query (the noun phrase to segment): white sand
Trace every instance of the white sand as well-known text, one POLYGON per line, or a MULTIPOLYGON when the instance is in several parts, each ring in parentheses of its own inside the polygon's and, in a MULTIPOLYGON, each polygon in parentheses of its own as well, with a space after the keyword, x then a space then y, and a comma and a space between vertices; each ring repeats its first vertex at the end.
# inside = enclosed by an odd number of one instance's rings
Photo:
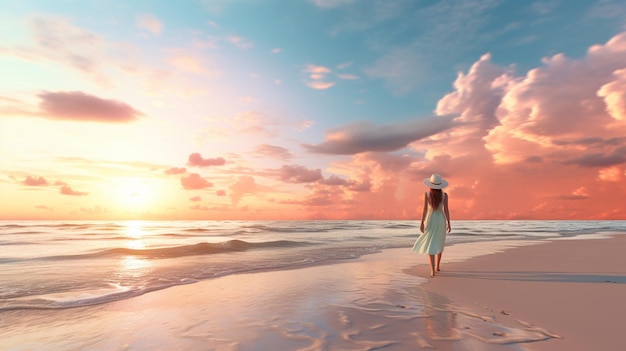
POLYGON ((66 310, 5 312, 0 317, 0 349, 15 350, 367 350, 382 348, 386 350, 412 350, 424 348, 443 350, 532 350, 554 349, 577 350, 569 346, 582 342, 595 347, 578 349, 612 350, 619 338, 616 329, 623 325, 625 288, 623 247, 626 243, 624 236, 616 239, 561 242, 522 247, 464 262, 452 263, 483 247, 483 254, 530 242, 477 243, 447 247, 442 268, 446 271, 428 284, 427 257, 411 253, 410 249, 395 249, 336 264, 283 271, 234 275, 154 292, 134 298, 99 306, 66 310), (589 246, 607 255, 594 266, 565 263, 587 255, 589 246), (605 284, 604 279, 619 281, 605 284), (532 324, 518 323, 515 318, 532 324), (510 315, 500 315, 501 309, 510 315))
MULTIPOLYGON (((626 320, 626 235, 617 235, 613 238, 598 240, 560 240, 533 246, 516 248, 507 252, 474 258, 465 262, 442 265, 442 272, 424 287, 431 292, 444 293, 459 304, 483 308, 485 313, 491 313, 502 319, 520 319, 548 329, 564 338, 529 344, 527 350, 619 350, 624 348, 624 328, 626 320)), ((414 274, 425 274, 426 270, 415 267, 414 274)))

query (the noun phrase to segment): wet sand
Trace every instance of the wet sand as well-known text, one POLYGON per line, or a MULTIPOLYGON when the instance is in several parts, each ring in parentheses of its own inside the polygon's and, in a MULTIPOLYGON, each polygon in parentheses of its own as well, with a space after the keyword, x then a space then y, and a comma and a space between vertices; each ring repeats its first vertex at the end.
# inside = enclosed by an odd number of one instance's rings
POLYGON ((445 271, 429 282, 426 257, 412 253, 409 249, 393 249, 351 260, 328 265, 287 270, 233 275, 153 292, 137 297, 98 306, 58 310, 4 311, 0 317, 0 349, 13 350, 371 350, 414 350, 425 349, 448 350, 610 350, 620 345, 624 313, 625 282, 623 249, 626 244, 626 236, 605 240, 563 241, 541 244, 534 242, 508 241, 455 245, 446 249, 442 266, 445 271), (479 252, 486 255, 464 262, 468 255, 479 252), (592 256, 588 252, 606 252, 592 256))

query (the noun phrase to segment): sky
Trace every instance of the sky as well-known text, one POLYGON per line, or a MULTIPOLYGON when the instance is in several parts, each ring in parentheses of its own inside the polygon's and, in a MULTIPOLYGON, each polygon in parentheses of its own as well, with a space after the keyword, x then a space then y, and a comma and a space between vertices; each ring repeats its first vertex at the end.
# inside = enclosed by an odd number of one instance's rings
POLYGON ((1 2, 0 21, 0 219, 15 220, 41 219, 96 220, 116 219, 293 220, 326 219, 419 219, 426 189, 421 180, 436 172, 447 179, 451 219, 626 219, 626 2, 615 0, 463 0, 182 0, 178 1, 118 0, 24 0, 1 2))

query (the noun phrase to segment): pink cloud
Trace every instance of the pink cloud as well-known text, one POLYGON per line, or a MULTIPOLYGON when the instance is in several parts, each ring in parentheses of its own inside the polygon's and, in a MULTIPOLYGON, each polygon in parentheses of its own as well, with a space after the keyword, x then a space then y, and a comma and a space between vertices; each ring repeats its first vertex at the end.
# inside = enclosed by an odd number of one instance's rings
POLYGON ((334 82, 314 81, 310 81, 312 82, 307 82, 307 86, 308 86, 311 88, 318 90, 325 90, 330 88, 334 86, 335 84, 334 82))
POLYGON ((318 180, 318 184, 323 185, 334 187, 341 186, 348 190, 358 192, 365 192, 371 190, 371 184, 369 179, 365 179, 360 181, 357 181, 349 179, 348 180, 338 177, 332 174, 330 177, 323 179, 318 180))
POLYGON ((308 77, 305 82, 308 86, 314 89, 319 90, 324 90, 329 88, 335 85, 335 83, 328 80, 328 76, 332 73, 331 69, 326 67, 310 64, 304 68, 304 72, 308 77))
POLYGON ((626 89, 623 85, 623 72, 626 67, 626 34, 620 34, 604 44, 591 47, 586 56, 579 59, 570 59, 561 54, 545 59, 543 65, 517 77, 510 67, 499 67, 491 63, 489 55, 485 55, 473 65, 467 73, 460 73, 454 84, 454 90, 439 101, 437 113, 459 113, 456 126, 442 133, 411 144, 412 149, 426 151, 424 163, 417 160, 409 166, 417 181, 432 172, 445 172, 452 185, 448 190, 454 205, 453 213, 464 218, 603 218, 616 215, 615 209, 619 207, 616 194, 626 194, 626 188, 615 180, 623 179, 626 162, 626 125, 620 122, 626 89))
POLYGON ((66 185, 63 185, 60 189, 60 194, 64 195, 77 196, 84 196, 89 194, 86 192, 82 192, 73 190, 72 188, 66 185))
POLYGON ((213 184, 206 180, 196 173, 191 173, 188 175, 182 177, 180 181, 182 186, 186 190, 193 190, 202 189, 210 187, 213 187, 213 184))
POLYGON ((528 153, 553 155, 553 160, 593 167, 620 164, 626 160, 623 144, 613 142, 626 134, 626 126, 620 121, 624 95, 623 71, 626 67, 626 32, 615 37, 603 45, 596 45, 590 48, 587 55, 580 59, 569 59, 561 54, 545 59, 544 66, 532 70, 524 77, 510 80, 496 113, 500 124, 491 130, 486 138, 486 148, 491 151, 498 163, 520 162, 528 153), (584 148, 586 152, 582 156, 579 151, 584 148))
POLYGON ((237 181, 237 182, 230 186, 230 195, 232 203, 236 207, 243 196, 252 194, 256 193, 259 189, 252 176, 240 176, 237 181))
POLYGON ((604 181, 619 182, 623 181, 626 176, 626 171, 617 166, 613 166, 613 167, 604 168, 599 170, 598 175, 599 179, 604 181))
POLYGON ((349 184, 350 183, 346 180, 341 178, 334 175, 331 175, 331 176, 325 179, 320 180, 320 183, 325 185, 334 186, 345 186, 349 184))
POLYGON ((94 122, 119 123, 125 123, 134 121, 143 114, 127 104, 114 100, 103 99, 77 91, 72 92, 44 92, 38 95, 42 100, 39 106, 46 116, 52 119, 81 121, 94 122))
POLYGON ((438 116, 428 118, 416 119, 406 122, 384 125, 376 125, 365 122, 356 122, 329 132, 326 137, 326 141, 316 145, 302 145, 309 151, 314 153, 335 154, 341 154, 348 155, 371 151, 381 152, 394 151, 406 147, 411 143, 428 137, 449 129, 453 126, 453 118, 450 116, 438 116))
POLYGON ((320 169, 313 170, 299 165, 283 165, 280 170, 280 179, 287 182, 294 183, 309 183, 324 179, 320 169))
POLYGON ((574 191, 570 194, 564 195, 559 196, 558 198, 564 200, 584 200, 588 198, 589 197, 587 189, 584 187, 580 187, 574 191))
POLYGON ((31 186, 45 186, 49 185, 48 181, 43 177, 39 176, 40 177, 34 176, 27 176, 24 181, 22 181, 23 186, 24 185, 31 186))
POLYGON ((201 201, 203 199, 199 196, 193 196, 195 197, 191 197, 190 200, 190 201, 195 202, 201 201))
POLYGON ((217 190, 216 193, 217 196, 225 196, 227 195, 225 190, 217 190))
POLYGON ((48 206, 44 205, 38 205, 34 207, 37 209, 49 211, 54 211, 54 209, 48 206))
POLYGON ((292 158, 293 155, 290 153, 288 149, 282 147, 266 144, 261 144, 255 149, 255 153, 261 156, 285 160, 292 158))
POLYGON ((356 192, 368 192, 372 189, 372 185, 370 179, 366 179, 360 182, 352 181, 351 181, 349 185, 349 189, 356 192))
POLYGON ((186 168, 184 168, 172 167, 164 171, 165 174, 172 175, 183 174, 187 172, 186 168))
POLYGON ((199 167, 220 166, 226 163, 225 159, 220 157, 216 158, 211 158, 205 159, 198 153, 193 153, 189 155, 188 161, 188 165, 194 167, 199 167))

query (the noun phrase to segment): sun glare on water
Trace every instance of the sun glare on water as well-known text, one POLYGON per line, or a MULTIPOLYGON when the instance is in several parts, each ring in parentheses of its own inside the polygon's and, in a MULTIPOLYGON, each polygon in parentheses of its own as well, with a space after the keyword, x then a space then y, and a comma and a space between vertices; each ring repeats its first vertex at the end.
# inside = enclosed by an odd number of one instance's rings
MULTIPOLYGON (((149 260, 133 255, 128 255, 121 260, 119 270, 117 273, 121 279, 134 278, 138 278, 144 275, 146 270, 151 267, 149 260)), ((128 221, 126 224, 126 236, 128 239, 126 245, 129 249, 138 250, 144 250, 146 247, 144 240, 145 233, 143 228, 145 224, 143 221, 128 221)))
MULTIPOLYGON (((127 221, 127 226, 126 235, 131 239, 141 239, 143 236, 143 227, 144 223, 141 221, 129 221, 128 223, 127 221)), ((133 248, 141 248, 144 246, 142 245, 139 247, 130 247, 133 248)))

